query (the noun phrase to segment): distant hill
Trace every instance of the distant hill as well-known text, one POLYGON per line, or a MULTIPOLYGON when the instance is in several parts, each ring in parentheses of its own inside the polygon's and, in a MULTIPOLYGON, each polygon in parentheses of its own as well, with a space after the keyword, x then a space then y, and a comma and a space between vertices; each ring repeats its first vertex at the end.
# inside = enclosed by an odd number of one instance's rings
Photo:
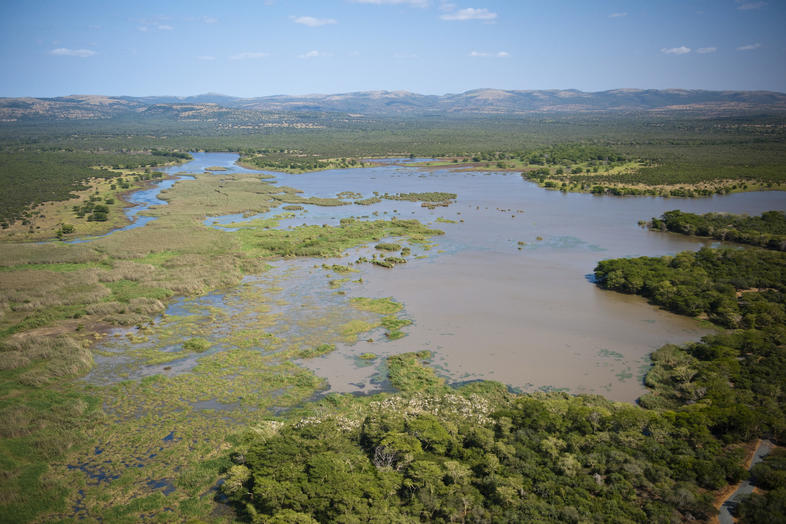
POLYGON ((786 93, 765 91, 718 91, 671 89, 663 90, 621 89, 597 92, 586 92, 575 90, 515 90, 477 89, 457 94, 425 95, 403 91, 371 91, 324 95, 320 94, 296 96, 281 95, 252 98, 240 98, 211 93, 188 97, 162 96, 141 97, 84 95, 50 98, 0 98, 0 121, 43 118, 56 119, 104 119, 136 113, 165 114, 180 118, 185 114, 190 118, 213 117, 227 109, 245 112, 326 112, 365 115, 476 114, 503 114, 617 112, 682 112, 725 113, 786 111, 786 93))

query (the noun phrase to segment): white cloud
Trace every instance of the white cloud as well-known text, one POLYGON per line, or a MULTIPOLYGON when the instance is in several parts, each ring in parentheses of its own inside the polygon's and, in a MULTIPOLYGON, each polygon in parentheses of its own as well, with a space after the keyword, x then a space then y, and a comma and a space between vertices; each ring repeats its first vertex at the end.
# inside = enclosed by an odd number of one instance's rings
POLYGON ((367 4, 382 5, 409 5, 413 7, 427 7, 429 4, 429 0, 351 0, 355 3, 367 4))
POLYGON ((205 16, 203 17, 202 18, 202 22, 206 24, 213 24, 218 23, 218 19, 213 17, 205 16))
POLYGON ((312 50, 310 51, 300 55, 298 55, 299 58, 304 59, 332 56, 330 53, 320 51, 316 50, 312 50))
POLYGON ((767 5, 767 2, 762 1, 754 2, 745 2, 738 0, 737 3, 739 4, 737 8, 739 10, 754 10, 759 9, 767 5))
POLYGON ((490 12, 487 8, 465 8, 452 13, 443 14, 439 17, 444 20, 453 21, 480 20, 485 20, 487 21, 496 19, 498 15, 494 12, 490 12))
POLYGON ((618 18, 625 17, 629 14, 626 12, 614 12, 616 13, 612 13, 607 17, 612 18, 618 18))
POLYGON ((169 24, 153 21, 149 21, 143 20, 141 25, 137 28, 140 32, 161 31, 171 31, 175 28, 169 24))
POLYGON ((208 61, 212 61, 216 59, 214 56, 206 55, 197 56, 198 61, 199 60, 208 61))
POLYGON ((77 57, 84 58, 92 56, 96 54, 96 52, 88 49, 77 49, 61 48, 51 49, 50 54, 58 56, 73 56, 77 57))
POLYGON ((456 4, 448 2, 444 2, 440 4, 439 9, 442 11, 453 11, 457 7, 456 4))
POLYGON ((256 59, 263 58, 269 56, 269 53, 263 52, 242 52, 231 56, 230 57, 231 60, 235 60, 256 59))
POLYGON ((330 18, 326 18, 322 19, 309 16, 300 16, 302 17, 293 18, 293 22, 300 24, 305 25, 309 27, 316 27, 338 23, 335 19, 330 18))
POLYGON ((666 54, 681 55, 686 54, 691 52, 691 49, 683 45, 683 46, 672 48, 662 48, 661 51, 666 54))
POLYGON ((474 57, 490 57, 505 58, 511 56, 507 51, 501 51, 494 53, 476 51, 472 50, 467 56, 474 57))
POLYGON ((713 53, 717 51, 717 47, 705 47, 695 50, 699 54, 706 54, 713 53))
POLYGON ((750 51, 755 50, 761 47, 761 43, 753 43, 755 44, 750 44, 738 47, 737 48, 738 51, 750 51))

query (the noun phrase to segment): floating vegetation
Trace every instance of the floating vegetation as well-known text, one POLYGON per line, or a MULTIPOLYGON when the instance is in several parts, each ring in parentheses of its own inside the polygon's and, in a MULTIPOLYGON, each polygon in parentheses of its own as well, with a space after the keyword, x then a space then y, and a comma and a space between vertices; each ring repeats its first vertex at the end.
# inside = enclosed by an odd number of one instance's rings
POLYGON ((347 265, 333 264, 329 266, 325 264, 322 264, 322 268, 336 273, 343 274, 353 272, 358 272, 358 270, 351 267, 347 265))
POLYGON ((340 287, 342 285, 350 280, 349 278, 345 278, 341 279, 334 279, 329 281, 329 285, 332 289, 336 289, 340 287))
POLYGON ((343 324, 340 328, 340 332, 348 343, 353 343, 357 341, 358 335, 370 331, 376 327, 376 324, 365 320, 355 319, 343 324))
POLYGON ((377 313, 384 315, 391 315, 399 312, 403 309, 403 305, 395 301, 391 297, 379 298, 356 297, 351 299, 350 303, 355 308, 363 311, 367 311, 377 313))
POLYGON ((382 202, 382 199, 376 196, 375 196, 364 199, 356 200, 353 202, 358 205, 362 205, 366 206, 369 205, 373 205, 382 202))
POLYGON ((282 206, 282 209, 288 211, 297 211, 305 209, 302 205, 289 204, 287 205, 282 206))
POLYGON ((379 250, 390 251, 398 251, 402 248, 400 244, 392 243, 380 243, 376 245, 375 244, 375 249, 379 250))
POLYGON ((398 193, 393 195, 386 193, 382 195, 382 199, 392 200, 396 200, 416 202, 443 203, 449 203, 457 198, 457 194, 444 192, 414 192, 410 193, 398 193))
POLYGON ((351 191, 343 191, 336 194, 336 197, 342 199, 360 199, 364 196, 360 193, 359 193, 351 191))

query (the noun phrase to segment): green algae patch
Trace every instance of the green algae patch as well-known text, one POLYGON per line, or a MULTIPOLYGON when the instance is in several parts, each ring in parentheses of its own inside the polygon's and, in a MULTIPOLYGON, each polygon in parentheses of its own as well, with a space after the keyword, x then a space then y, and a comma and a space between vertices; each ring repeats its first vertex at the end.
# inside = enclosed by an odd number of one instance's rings
POLYGON ((350 304, 355 308, 363 311, 367 311, 384 315, 392 315, 399 312, 403 309, 403 305, 393 300, 392 297, 378 298, 357 297, 351 299, 350 304))
POLYGON ((357 357, 363 360, 369 361, 377 359, 378 357, 376 354, 368 352, 364 353, 363 353, 357 357))
POLYGON ((357 341, 359 334, 370 331, 380 325, 368 321, 357 319, 355 319, 340 325, 340 333, 348 343, 353 343, 357 341))
POLYGON ((403 319, 390 314, 382 319, 382 325, 386 330, 386 336, 391 340, 395 340, 401 338, 406 335, 401 330, 401 328, 412 324, 412 321, 408 319, 403 319))

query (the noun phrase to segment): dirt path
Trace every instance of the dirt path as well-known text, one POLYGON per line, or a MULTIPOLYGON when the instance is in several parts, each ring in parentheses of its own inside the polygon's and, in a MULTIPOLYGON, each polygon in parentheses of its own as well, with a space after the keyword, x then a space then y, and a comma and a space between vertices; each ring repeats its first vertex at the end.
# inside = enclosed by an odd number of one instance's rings
MULTIPOLYGON (((715 507, 719 509, 719 515, 710 521, 714 524, 734 524, 737 520, 732 516, 731 512, 738 503, 741 498, 752 493, 755 488, 751 482, 746 480, 728 488, 719 495, 715 502, 715 507)), ((771 441, 758 439, 748 456, 745 463, 745 468, 749 470, 754 465, 763 459, 766 455, 770 453, 775 446, 771 441)))

